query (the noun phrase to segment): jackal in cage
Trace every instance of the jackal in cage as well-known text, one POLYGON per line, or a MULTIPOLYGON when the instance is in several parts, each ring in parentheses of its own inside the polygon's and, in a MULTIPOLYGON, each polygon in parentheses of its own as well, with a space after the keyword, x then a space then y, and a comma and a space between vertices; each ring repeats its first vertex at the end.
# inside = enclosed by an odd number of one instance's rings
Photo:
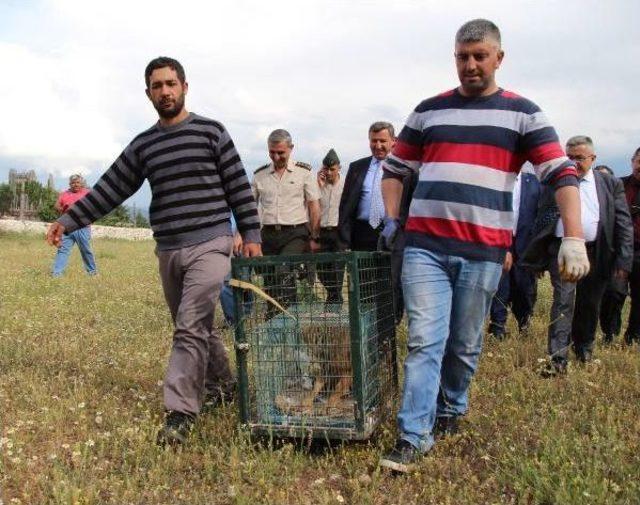
POLYGON ((397 383, 393 305, 389 255, 384 253, 350 252, 240 259, 233 261, 232 276, 259 293, 250 306, 245 305, 239 289, 235 293, 237 314, 236 341, 239 375, 241 420, 255 432, 266 432, 291 436, 312 436, 345 439, 366 439, 392 409, 397 383), (333 279, 340 284, 342 296, 335 298, 336 286, 327 285, 333 279))

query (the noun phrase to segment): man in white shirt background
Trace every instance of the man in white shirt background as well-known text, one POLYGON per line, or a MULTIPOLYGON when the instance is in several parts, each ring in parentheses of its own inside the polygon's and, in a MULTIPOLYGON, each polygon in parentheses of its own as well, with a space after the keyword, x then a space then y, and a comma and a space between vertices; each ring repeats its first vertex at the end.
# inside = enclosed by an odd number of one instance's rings
MULTIPOLYGON (((341 173, 340 161, 334 149, 330 149, 322 161, 322 166, 317 175, 317 179, 320 190, 320 234, 319 238, 320 246, 320 252, 339 252, 342 248, 338 234, 338 224, 339 208, 345 180, 341 173)), ((318 265, 317 276, 327 291, 326 304, 340 306, 343 302, 342 287, 344 276, 344 263, 331 262, 318 265)))

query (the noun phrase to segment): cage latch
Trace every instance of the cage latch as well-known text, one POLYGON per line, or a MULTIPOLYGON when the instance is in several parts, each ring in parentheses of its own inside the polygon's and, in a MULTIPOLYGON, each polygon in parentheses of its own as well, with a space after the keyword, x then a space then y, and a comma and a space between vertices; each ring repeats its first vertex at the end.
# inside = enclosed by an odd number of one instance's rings
POLYGON ((249 343, 245 342, 241 342, 235 344, 236 349, 240 352, 248 352, 250 347, 249 343))

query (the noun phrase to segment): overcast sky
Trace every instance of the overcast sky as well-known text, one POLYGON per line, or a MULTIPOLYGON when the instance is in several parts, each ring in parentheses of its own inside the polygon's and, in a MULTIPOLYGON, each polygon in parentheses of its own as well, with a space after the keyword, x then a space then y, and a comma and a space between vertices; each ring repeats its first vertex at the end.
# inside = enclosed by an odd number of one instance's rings
MULTIPOLYGON (((334 147, 344 164, 368 154, 367 127, 375 120, 390 120, 399 129, 411 109, 421 100, 457 85, 453 56, 453 39, 458 26, 470 19, 486 16, 501 27, 505 60, 497 75, 498 84, 538 102, 556 127, 562 141, 575 134, 589 134, 595 141, 599 162, 611 165, 619 176, 629 172, 629 157, 640 144, 640 103, 637 93, 640 77, 639 0, 599 1, 415 1, 405 0, 295 1, 33 0, 0 0, 0 58, 5 72, 0 84, 3 119, 0 123, 0 183, 7 180, 8 169, 35 170, 43 183, 51 172, 59 188, 64 188, 67 175, 80 171, 93 184, 136 134, 154 123, 158 117, 144 94, 143 70, 149 60, 161 54, 179 59, 185 67, 189 84, 187 109, 223 122, 234 139, 248 172, 267 162, 266 137, 274 128, 286 128, 294 136, 294 157, 317 167, 328 148, 334 147)), ((147 205, 151 196, 146 185, 129 204, 147 205)))

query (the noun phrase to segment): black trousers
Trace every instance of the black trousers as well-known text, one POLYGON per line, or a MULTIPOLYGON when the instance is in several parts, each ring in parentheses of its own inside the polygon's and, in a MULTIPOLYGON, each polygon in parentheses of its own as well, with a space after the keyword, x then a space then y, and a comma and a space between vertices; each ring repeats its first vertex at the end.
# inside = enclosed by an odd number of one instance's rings
MULTIPOLYGON (((285 227, 280 228, 264 225, 261 232, 262 240, 262 248, 264 256, 301 254, 308 251, 309 230, 305 224, 285 227)), ((278 301, 285 308, 297 301, 297 287, 296 280, 302 273, 295 270, 290 266, 271 266, 265 267, 262 273, 264 282, 265 292, 278 301)), ((272 304, 268 304, 267 317, 273 317, 278 311, 272 304)))
POLYGON ((602 333, 610 339, 620 334, 622 323, 622 311, 624 303, 628 293, 627 280, 622 280, 613 278, 609 283, 604 293, 600 310, 600 325, 602 333))
MULTIPOLYGON (((327 291, 326 305, 342 305, 343 301, 342 287, 344 278, 345 268, 344 262, 335 261, 326 263, 318 263, 316 271, 318 278, 327 291)), ((320 233, 320 238, 321 252, 328 252, 333 253, 341 251, 337 228, 332 226, 331 228, 321 228, 320 233)))
MULTIPOLYGON (((603 278, 601 273, 594 270, 590 271, 588 275, 577 283, 575 295, 575 303, 571 329, 574 350, 578 354, 586 350, 593 350, 601 303, 605 291, 608 285, 608 280, 603 278)), ((593 248, 587 247, 587 252, 591 265, 595 264, 595 252, 593 248)))
POLYGON ((534 273, 521 267, 514 263, 510 271, 502 273, 498 289, 492 301, 490 312, 490 320, 489 333, 497 335, 504 334, 508 314, 507 310, 510 306, 520 331, 527 326, 532 315, 537 296, 537 281, 534 273))
POLYGON ((351 239, 351 250, 356 251, 377 251, 378 240, 380 232, 379 229, 373 229, 367 221, 359 220, 355 220, 353 225, 351 239))
POLYGON ((625 342, 630 343, 633 341, 640 342, 640 262, 634 261, 633 269, 629 277, 629 288, 631 300, 631 305, 629 315, 628 327, 625 334, 625 342))
POLYGON ((620 333, 622 324, 622 311, 627 294, 627 286, 631 301, 628 324, 625 334, 625 340, 628 344, 634 341, 640 341, 640 262, 636 261, 627 281, 612 279, 603 297, 600 316, 600 323, 603 334, 614 337, 620 333))

